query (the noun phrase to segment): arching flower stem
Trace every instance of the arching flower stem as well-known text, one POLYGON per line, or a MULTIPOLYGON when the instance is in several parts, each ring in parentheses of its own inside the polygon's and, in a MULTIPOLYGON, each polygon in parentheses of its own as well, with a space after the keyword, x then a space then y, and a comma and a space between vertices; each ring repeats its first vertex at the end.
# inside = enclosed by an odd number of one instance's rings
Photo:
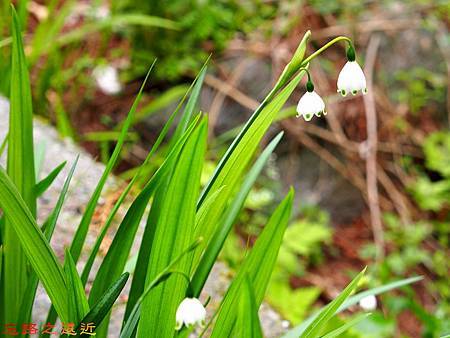
POLYGON ((302 61, 301 66, 304 67, 312 60, 330 47, 337 43, 341 41, 345 41, 350 45, 348 46, 354 50, 354 48, 353 43, 351 39, 345 36, 339 36, 330 41, 323 46, 312 54, 310 55, 302 61))

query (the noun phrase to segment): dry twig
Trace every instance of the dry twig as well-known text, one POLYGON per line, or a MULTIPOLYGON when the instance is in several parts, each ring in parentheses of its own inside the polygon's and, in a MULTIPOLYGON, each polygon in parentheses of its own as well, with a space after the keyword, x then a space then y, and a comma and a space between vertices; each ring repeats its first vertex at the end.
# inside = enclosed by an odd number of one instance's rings
POLYGON ((369 42, 366 59, 365 71, 367 80, 368 93, 364 98, 364 102, 366 117, 367 136, 365 157, 366 159, 366 179, 370 216, 371 223, 374 236, 375 245, 377 250, 376 255, 377 262, 381 262, 384 256, 384 235, 379 202, 379 196, 377 182, 377 144, 378 140, 377 131, 377 119, 373 89, 373 71, 376 59, 377 52, 381 39, 378 34, 372 36, 369 42))

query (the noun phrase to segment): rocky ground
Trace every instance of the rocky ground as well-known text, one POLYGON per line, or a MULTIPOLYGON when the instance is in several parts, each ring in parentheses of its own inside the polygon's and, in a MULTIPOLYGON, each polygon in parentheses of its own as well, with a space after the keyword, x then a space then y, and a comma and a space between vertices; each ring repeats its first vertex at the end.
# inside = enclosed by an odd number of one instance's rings
MULTIPOLYGON (((89 199, 104 169, 103 165, 98 162, 82 149, 69 140, 62 140, 55 129, 40 120, 36 120, 34 124, 34 132, 37 158, 40 165, 39 178, 43 178, 53 169, 62 162, 67 161, 65 168, 45 194, 40 198, 38 207, 39 213, 37 221, 41 224, 49 214, 54 206, 61 190, 70 167, 78 155, 80 156, 72 181, 70 189, 51 242, 53 248, 62 262, 64 255, 64 248, 69 246, 76 228, 80 220, 84 207, 89 199)), ((111 176, 106 185, 86 241, 82 256, 78 264, 80 272, 100 230, 104 217, 124 183, 111 176)), ((225 264, 218 262, 215 266, 205 287, 203 298, 211 297, 209 312, 213 313, 228 285, 232 274, 225 264)), ((289 323, 282 320, 280 316, 268 306, 263 304, 260 314, 264 332, 267 337, 278 337, 288 327, 289 323)), ((40 286, 33 313, 33 322, 38 323, 44 322, 50 302, 45 292, 40 286)), ((110 337, 118 337, 126 299, 126 289, 114 308, 110 328, 110 337)), ((0 96, 0 143, 5 138, 8 128, 8 101, 0 96)), ((114 229, 105 240, 106 247, 113 235, 114 229)), ((137 236, 138 242, 142 233, 142 226, 137 236)), ((5 164, 5 155, 0 160, 1 165, 5 164)), ((119 213, 118 218, 124 215, 119 213)))

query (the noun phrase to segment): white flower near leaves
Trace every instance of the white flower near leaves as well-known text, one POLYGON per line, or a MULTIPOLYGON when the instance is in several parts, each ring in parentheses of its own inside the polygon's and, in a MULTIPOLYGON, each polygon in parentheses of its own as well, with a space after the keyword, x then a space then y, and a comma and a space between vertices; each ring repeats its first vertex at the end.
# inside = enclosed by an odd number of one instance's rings
POLYGON ((108 95, 112 95, 116 94, 120 92, 122 88, 122 86, 119 80, 118 70, 114 67, 109 65, 105 66, 97 66, 93 71, 93 76, 96 81, 97 85, 101 91, 108 95))
POLYGON ((202 303, 196 298, 185 298, 180 304, 177 310, 176 315, 176 330, 181 329, 183 325, 188 326, 197 325, 204 326, 205 324, 206 311, 202 303))
POLYGON ((341 94, 342 96, 346 96, 349 92, 355 95, 358 91, 362 91, 363 95, 367 93, 367 89, 366 80, 365 76, 359 64, 355 61, 348 61, 344 66, 340 73, 338 77, 337 88, 337 92, 341 94))
POLYGON ((310 121, 314 115, 319 117, 323 114, 326 115, 325 104, 322 98, 314 91, 307 91, 301 98, 298 103, 297 108, 297 117, 302 116, 306 121, 310 121))
POLYGON ((377 307, 377 300, 375 296, 374 295, 370 295, 361 299, 359 302, 360 307, 364 310, 367 311, 372 311, 376 309, 377 307))

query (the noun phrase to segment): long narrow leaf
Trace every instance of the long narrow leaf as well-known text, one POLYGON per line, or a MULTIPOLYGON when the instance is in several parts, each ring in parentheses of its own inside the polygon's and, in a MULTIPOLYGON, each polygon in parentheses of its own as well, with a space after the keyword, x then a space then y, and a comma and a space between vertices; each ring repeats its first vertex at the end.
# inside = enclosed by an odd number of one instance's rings
POLYGON ((43 284, 60 317, 65 322, 69 319, 68 313, 67 290, 64 273, 54 253, 50 247, 45 237, 37 225, 31 213, 13 183, 7 175, 3 168, 0 165, 0 206, 6 215, 15 215, 10 218, 10 223, 15 231, 18 239, 31 265, 43 284))
MULTIPOLYGON (((339 308, 335 313, 339 313, 358 303, 361 299, 371 295, 378 295, 401 287, 407 285, 414 283, 423 279, 424 278, 419 276, 417 277, 413 277, 397 281, 378 287, 365 291, 356 294, 347 299, 339 308)), ((313 315, 307 319, 301 324, 292 329, 283 336, 283 338, 295 338, 300 336, 305 330, 308 325, 318 316, 320 312, 313 315)))
POLYGON ((370 313, 364 313, 359 315, 343 325, 336 329, 330 332, 323 336, 321 337, 324 338, 333 338, 337 337, 366 318, 372 314, 370 313))
MULTIPOLYGON (((159 189, 155 194, 150 212, 148 216, 137 259, 136 268, 134 273, 131 287, 125 313, 124 317, 124 321, 126 321, 134 306, 144 290, 148 264, 153 241, 155 228, 154 225, 155 221, 158 217, 159 211, 159 204, 164 198, 165 189, 159 189)), ((206 61, 195 79, 171 116, 169 120, 172 120, 179 112, 188 96, 196 85, 201 75, 205 70, 207 64, 206 61)), ((167 132, 169 125, 167 122, 165 126, 167 132)))
MULTIPOLYGON (((91 252, 87 262, 83 270, 82 277, 83 282, 86 283, 89 274, 102 241, 108 230, 116 214, 129 192, 140 176, 147 163, 148 163, 163 141, 167 134, 172 124, 180 109, 181 105, 180 103, 179 107, 173 113, 165 124, 156 141, 151 150, 147 156, 143 164, 142 164, 120 196, 109 215, 103 227, 100 235, 97 239, 94 247, 91 252)), ((186 98, 190 90, 189 89, 182 101, 183 102, 186 98)))
MULTIPOLYGON (((66 197, 69 186, 78 161, 78 156, 71 168, 64 184, 57 202, 52 212, 44 224, 42 228, 44 235, 49 243, 53 233, 56 225, 57 220, 61 211, 64 201, 66 197)), ((27 285, 26 293, 27 297, 24 297, 20 308, 20 314, 18 322, 23 323, 29 322, 31 315, 37 288, 39 280, 37 275, 33 272, 29 278, 29 281, 27 285)))
MULTIPOLYGON (((248 173, 239 191, 223 217, 224 221, 219 223, 220 225, 210 241, 192 278, 192 286, 194 295, 198 297, 216 260, 225 241, 235 221, 238 216, 253 185, 275 148, 281 140, 283 134, 281 131, 269 144, 260 156, 248 173)), ((209 222, 210 216, 205 214, 203 222, 209 222)), ((201 229, 202 219, 197 226, 201 229)), ((206 203, 204 203, 199 211, 205 207, 206 203)))
POLYGON ((323 309, 315 319, 310 323, 301 336, 303 338, 314 338, 318 337, 323 329, 324 325, 334 316, 339 308, 357 287, 366 270, 366 269, 360 272, 342 292, 330 303, 325 307, 323 309))
POLYGON ((237 320, 235 329, 238 337, 259 338, 263 337, 262 331, 258 315, 258 307, 256 304, 254 293, 252 288, 252 284, 248 276, 245 279, 244 285, 241 291, 241 296, 237 298, 237 301, 235 305, 237 308, 237 320))
POLYGON ((77 331, 80 327, 81 323, 94 323, 94 327, 98 327, 102 322, 105 317, 110 311, 113 305, 119 296, 125 285, 129 277, 129 273, 125 273, 120 276, 118 280, 110 286, 96 304, 92 306, 92 308, 89 312, 81 321, 77 327, 77 331))
POLYGON ((259 307, 262 301, 271 275, 277 259, 278 253, 282 240, 291 212, 293 200, 293 189, 289 193, 276 209, 250 252, 242 264, 238 273, 228 290, 223 300, 219 310, 218 315, 211 337, 228 337, 233 336, 234 328, 236 321, 236 314, 234 305, 239 296, 241 288, 244 286, 246 276, 249 277, 254 291, 256 307, 259 307))
MULTIPOLYGON (((167 187, 163 202, 161 204, 158 221, 155 225, 155 238, 152 244, 152 254, 148 263, 146 283, 152 281, 182 250, 191 243, 194 236, 193 230, 195 221, 196 203, 200 187, 200 177, 206 148, 207 126, 207 120, 205 116, 188 140, 174 166, 173 174, 167 187)), ((142 319, 138 326, 138 336, 151 337, 173 335, 175 326, 175 313, 178 305, 184 297, 187 286, 185 280, 177 275, 169 279, 154 289, 142 303, 142 319)), ((186 259, 180 266, 179 271, 189 273, 189 263, 186 259)))
POLYGON ((66 275, 67 285, 68 291, 69 307, 70 317, 73 322, 78 323, 89 311, 89 306, 87 298, 81 280, 79 276, 74 262, 70 254, 70 251, 66 249, 65 264, 64 268, 66 275))
MULTIPOLYGON (((32 216, 36 216, 36 200, 34 194, 35 179, 34 160, 31 91, 26 59, 23 48, 22 37, 22 31, 16 11, 12 8, 12 46, 10 104, 7 168, 8 174, 32 216)), ((4 283, 1 292, 2 303, 4 308, 0 310, 2 316, 5 323, 16 322, 18 318, 20 305, 26 289, 28 279, 27 270, 27 260, 13 222, 14 213, 6 213, 6 218, 3 237, 4 253, 4 283)))
MULTIPOLYGON (((255 132, 255 130, 262 129, 264 134, 268 127, 267 125, 261 123, 261 119, 268 119, 269 125, 273 120, 272 109, 265 108, 277 97, 285 101, 280 105, 282 106, 305 73, 301 73, 291 81, 287 86, 293 87, 287 90, 289 93, 286 98, 286 89, 281 93, 276 96, 278 92, 289 80, 296 71, 303 60, 306 49, 306 45, 311 34, 308 30, 299 44, 293 57, 284 70, 274 87, 255 111, 231 144, 217 166, 210 180, 203 190, 199 200, 199 206, 202 204, 210 190, 217 186, 216 181, 226 175, 226 166, 232 159, 235 153, 239 153, 239 147, 242 147, 244 139, 255 132)), ((262 136, 254 140, 258 144, 262 136)), ((275 111, 276 115, 281 107, 275 111)))
MULTIPOLYGON (((253 122, 239 140, 225 162, 220 161, 218 167, 203 192, 196 207, 200 209, 207 196, 222 188, 224 188, 215 203, 215 207, 209 214, 206 222, 196 227, 197 234, 200 233, 209 239, 222 225, 220 219, 229 203, 231 196, 238 190, 246 169, 250 163, 258 147, 261 140, 273 121, 273 120, 290 96, 300 81, 304 74, 300 72, 268 104, 264 106, 253 122)), ((194 261, 195 266, 199 261, 194 261)), ((204 243, 205 246, 209 243, 204 243)))
MULTIPOLYGON (((172 163, 172 159, 177 158, 184 144, 193 131, 198 119, 196 118, 186 132, 173 149, 159 169, 153 176, 132 204, 121 223, 110 247, 100 267, 93 284, 90 295, 89 301, 91 304, 96 302, 101 295, 111 282, 117 278, 123 271, 137 230, 149 200, 160 183, 164 176, 168 174, 168 163, 172 163)), ((107 332, 107 324, 110 318, 106 318, 101 329, 97 330, 98 336, 104 336, 107 332)))
POLYGON ((187 248, 183 251, 168 264, 166 268, 162 270, 160 274, 154 278, 154 280, 149 283, 143 293, 139 298, 131 311, 128 319, 122 329, 120 337, 123 338, 128 338, 132 336, 137 326, 140 316, 140 308, 142 302, 152 289, 158 285, 164 280, 165 280, 171 275, 170 271, 174 269, 179 262, 189 253, 196 249, 202 240, 201 238, 196 240, 187 248))
POLYGON ((123 144, 128 132, 128 130, 133 120, 138 105, 141 99, 144 88, 155 63, 155 61, 149 70, 137 96, 128 114, 120 135, 112 155, 106 166, 106 167, 92 196, 88 203, 85 211, 75 234, 70 250, 75 262, 77 262, 81 252, 83 245, 85 241, 89 226, 102 191, 108 177, 118 160, 123 144))
POLYGON ((65 161, 59 165, 54 169, 43 179, 36 184, 34 188, 34 192, 36 197, 38 197, 42 195, 51 185, 62 170, 65 166, 66 165, 66 161, 65 161))

